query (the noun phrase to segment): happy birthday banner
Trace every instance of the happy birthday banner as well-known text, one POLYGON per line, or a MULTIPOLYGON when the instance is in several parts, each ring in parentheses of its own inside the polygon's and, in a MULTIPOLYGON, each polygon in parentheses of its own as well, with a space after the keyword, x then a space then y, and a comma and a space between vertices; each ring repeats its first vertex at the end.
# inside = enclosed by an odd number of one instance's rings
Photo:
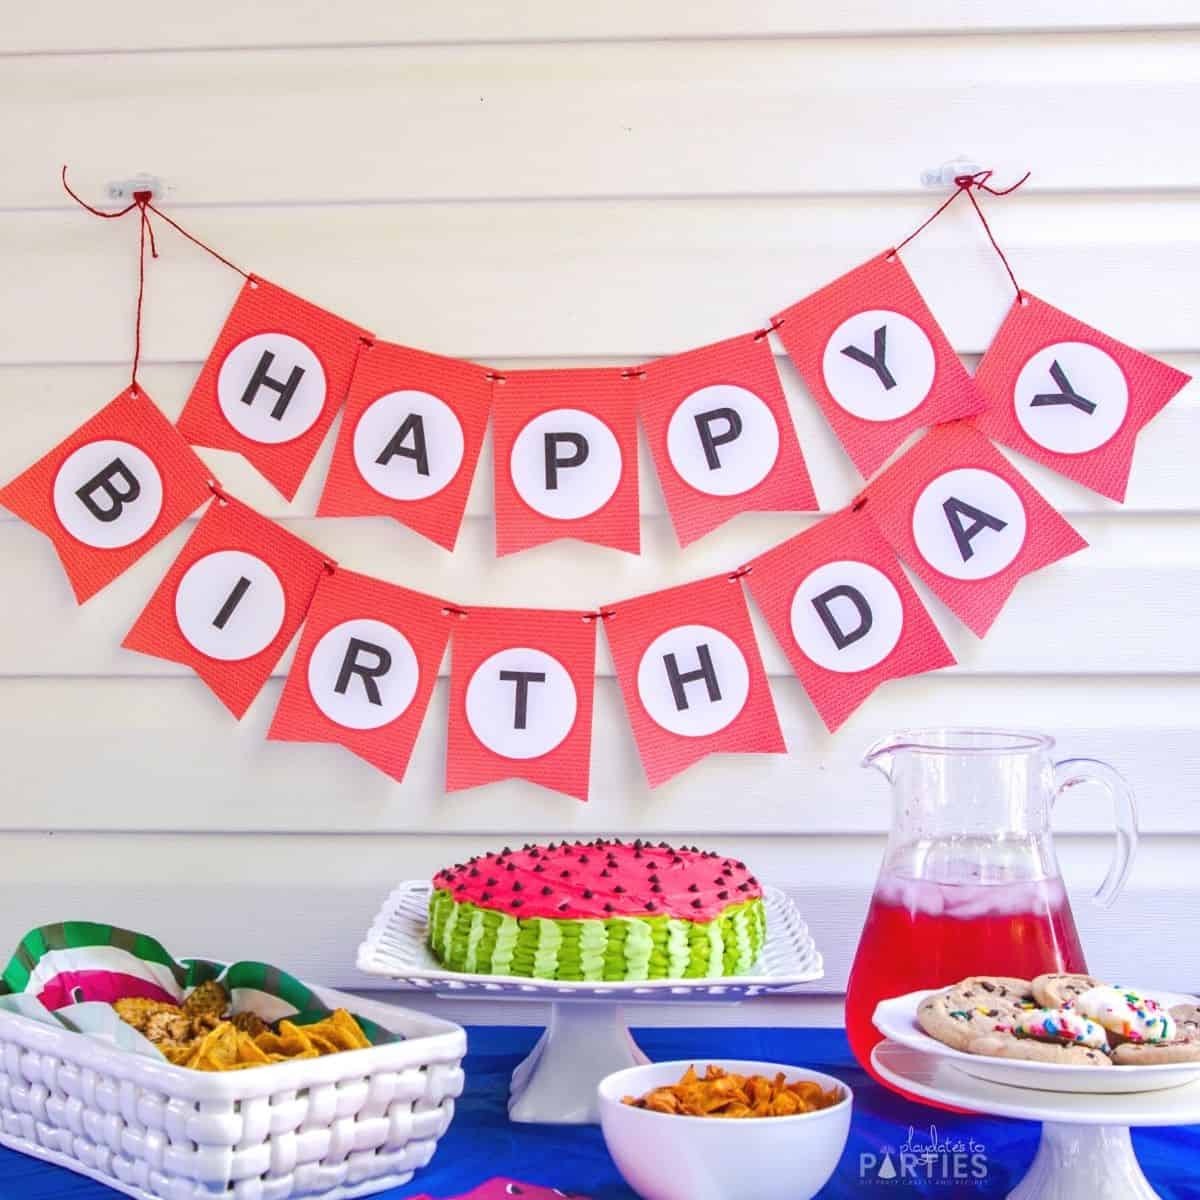
MULTIPOLYGON (((765 328, 630 368, 502 371, 392 343, 237 266, 186 232, 141 193, 114 217, 136 212, 141 223, 140 282, 148 243, 154 255, 153 213, 246 278, 175 426, 139 385, 141 289, 131 386, 0 492, 0 503, 51 538, 80 604, 103 588, 203 505, 209 505, 122 645, 190 666, 240 720, 299 630, 299 646, 267 736, 272 740, 339 743, 397 780, 403 779, 447 643, 452 642, 446 790, 517 777, 585 800, 588 795, 597 625, 603 624, 646 777, 655 787, 713 752, 786 753, 746 600, 750 593, 827 728, 834 730, 885 681, 951 666, 955 660, 900 564, 904 563, 980 638, 985 635, 1021 578, 1085 547, 1085 541, 992 444, 994 439, 1111 499, 1124 500, 1137 435, 1190 378, 1022 291, 1006 262, 1017 297, 972 378, 957 357, 898 256, 902 242, 781 312, 765 328), (496 554, 504 555, 565 537, 639 553, 638 424, 644 429, 678 542, 685 547, 745 510, 811 512, 819 507, 777 372, 770 336, 778 336, 859 473, 873 479, 849 506, 730 572, 585 611, 469 607, 351 571, 224 491, 192 446, 238 451, 290 501, 340 410, 345 410, 317 511, 319 516, 387 515, 452 552, 489 420, 495 447, 496 554), (898 447, 917 430, 928 431, 898 458, 898 447)), ((987 172, 964 177, 934 218, 959 196, 993 190, 987 172)))

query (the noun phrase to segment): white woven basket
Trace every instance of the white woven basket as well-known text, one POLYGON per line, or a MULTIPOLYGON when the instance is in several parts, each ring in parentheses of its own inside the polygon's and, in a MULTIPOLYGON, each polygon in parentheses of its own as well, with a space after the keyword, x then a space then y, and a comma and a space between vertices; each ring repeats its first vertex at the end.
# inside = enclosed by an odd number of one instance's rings
POLYGON ((313 990, 329 1008, 346 1007, 405 1039, 365 1049, 226 1073, 196 1072, 119 1050, 91 1037, 0 1011, 0 1144, 74 1170, 142 1200, 288 1200, 292 1197, 332 1200, 362 1196, 406 1183, 430 1158, 450 1122, 464 1082, 461 1062, 466 1050, 466 1033, 454 1023, 314 986, 313 990))

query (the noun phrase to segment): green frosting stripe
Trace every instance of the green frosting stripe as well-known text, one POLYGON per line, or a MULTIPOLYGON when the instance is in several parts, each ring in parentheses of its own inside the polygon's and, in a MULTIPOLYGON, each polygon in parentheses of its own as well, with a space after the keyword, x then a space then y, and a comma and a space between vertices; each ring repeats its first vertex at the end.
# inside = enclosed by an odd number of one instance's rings
POLYGON ((745 974, 754 966, 765 940, 767 924, 764 904, 759 897, 730 906, 711 922, 696 922, 662 916, 559 920, 543 918, 516 918, 466 902, 458 903, 448 890, 436 889, 429 900, 428 945, 438 960, 453 971, 557 980, 600 982, 642 981, 650 979, 705 978, 745 974))

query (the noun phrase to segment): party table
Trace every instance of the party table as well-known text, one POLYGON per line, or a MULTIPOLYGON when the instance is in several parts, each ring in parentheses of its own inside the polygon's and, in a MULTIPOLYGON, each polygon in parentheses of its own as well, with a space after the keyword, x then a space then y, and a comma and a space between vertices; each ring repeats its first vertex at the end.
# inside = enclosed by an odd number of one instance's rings
MULTIPOLYGON (((1028 1169, 1037 1147, 1037 1124, 950 1114, 905 1100, 872 1081, 855 1063, 841 1029, 681 1028, 637 1030, 638 1043, 653 1060, 715 1057, 757 1059, 802 1065, 837 1075, 854 1088, 856 1099, 850 1139, 835 1176, 821 1194, 822 1200, 869 1197, 1004 1197, 1028 1169)), ((510 1072, 529 1052, 540 1031, 529 1027, 469 1027, 468 1085, 452 1125, 431 1163, 410 1185, 379 1194, 391 1200, 427 1194, 441 1198, 464 1193, 488 1177, 502 1175, 584 1194, 595 1200, 637 1200, 608 1159, 598 1127, 512 1124, 506 1110, 510 1072)), ((1149 1180, 1167 1200, 1200 1200, 1200 1126, 1132 1132, 1138 1157, 1149 1180)), ((0 1148, 0 1200, 111 1200, 118 1194, 83 1177, 0 1148)))

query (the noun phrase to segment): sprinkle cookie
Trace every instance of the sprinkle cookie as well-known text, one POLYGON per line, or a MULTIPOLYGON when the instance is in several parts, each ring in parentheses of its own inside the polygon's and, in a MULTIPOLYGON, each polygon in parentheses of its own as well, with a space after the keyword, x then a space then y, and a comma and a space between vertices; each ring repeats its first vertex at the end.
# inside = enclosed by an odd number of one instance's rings
POLYGON ((1125 1042, 1140 1043, 1171 1042, 1177 1040, 1177 1029, 1175 1020, 1165 1007, 1152 998, 1134 990, 1108 986, 1097 986, 1075 997, 1070 1004, 1070 1009, 1095 1022, 1108 1032, 1110 1042, 1115 1045, 1125 1042))
POLYGON ((1103 981, 1081 974, 1042 974, 1032 981, 1033 994, 1039 1006, 1046 1008, 1061 1008, 1066 1006, 1077 997, 1090 990, 1102 985, 1103 981))
POLYGON ((1057 1042, 1047 1042, 999 1033, 979 1036, 971 1040, 966 1047, 967 1052, 982 1056, 1080 1066, 1107 1067, 1113 1065, 1108 1055, 1102 1050, 1080 1045, 1068 1045, 1057 1042))
POLYGON ((1015 978, 980 976, 966 979, 943 992, 928 996, 918 1007, 918 1020, 922 1028, 932 1037, 956 1049, 967 1050, 969 1042, 979 1036, 1010 1029, 1019 1013, 1034 1007, 1029 981, 1015 978))
POLYGON ((1176 1040, 1188 1042, 1200 1043, 1200 1007, 1192 1004, 1180 1004, 1170 1008, 1169 1012, 1175 1021, 1176 1025, 1176 1040))
POLYGON ((1180 1041, 1161 1043, 1138 1043, 1128 1042, 1117 1046, 1113 1052, 1113 1062, 1119 1066, 1144 1066, 1191 1062, 1200 1062, 1200 1043, 1180 1041))
POLYGON ((1108 1040, 1105 1028, 1087 1016, 1073 1009, 1034 1009, 1018 1013, 1013 1024, 1012 1033, 1018 1038, 1026 1038, 1050 1043, 1059 1042, 1065 1045, 1078 1045, 1108 1051, 1108 1040))

